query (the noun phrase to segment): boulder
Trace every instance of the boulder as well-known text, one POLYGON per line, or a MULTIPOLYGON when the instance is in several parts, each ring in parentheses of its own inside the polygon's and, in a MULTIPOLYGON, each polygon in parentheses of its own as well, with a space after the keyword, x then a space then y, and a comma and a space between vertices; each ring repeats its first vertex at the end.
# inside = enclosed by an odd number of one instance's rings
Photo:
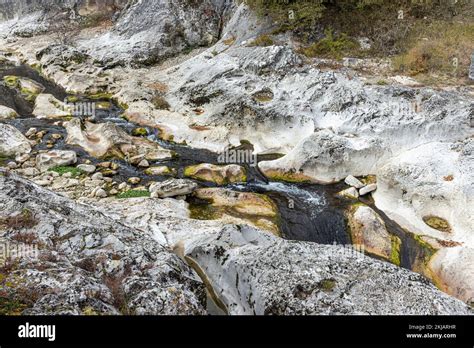
POLYGON ((84 130, 79 119, 74 119, 64 125, 68 133, 66 141, 68 144, 80 146, 93 157, 99 158, 110 157, 110 156, 119 158, 126 159, 133 164, 138 164, 144 159, 151 161, 173 158, 173 152, 164 149, 156 143, 140 137, 135 137, 131 136, 114 123, 109 122, 98 124, 87 122, 84 123, 84 130))
POLYGON ((238 165, 229 165, 223 166, 208 164, 199 164, 201 165, 190 166, 185 168, 184 175, 191 178, 198 180, 210 182, 214 183, 218 185, 223 185, 233 183, 237 183, 246 182, 247 178, 245 169, 238 165))
POLYGON ((39 119, 54 119, 72 117, 71 109, 64 103, 58 100, 53 96, 49 94, 41 94, 36 97, 35 103, 35 107, 33 111, 34 116, 39 119))
POLYGON ((194 191, 194 197, 208 202, 208 204, 196 204, 191 206, 191 217, 202 219, 217 219, 226 223, 241 224, 248 224, 262 229, 278 236, 281 234, 278 225, 278 209, 275 203, 265 195, 247 192, 238 192, 220 188, 203 188, 194 191))
POLYGON ((2 120, 13 119, 17 117, 18 117, 18 115, 16 111, 12 109, 2 105, 0 105, 0 121, 2 120))
POLYGON ((144 173, 147 175, 152 176, 171 176, 176 174, 176 170, 172 168, 170 168, 166 166, 152 166, 154 167, 147 168, 144 173))
POLYGON ((324 184, 328 184, 338 182, 348 177, 351 173, 359 176, 368 174, 376 168, 377 163, 381 160, 381 156, 383 149, 379 141, 362 139, 350 138, 338 135, 329 130, 323 130, 315 133, 302 141, 287 155, 277 160, 259 162, 259 168, 269 179, 293 182, 300 182, 309 181, 324 184))
POLYGON ((422 276, 388 263, 367 257, 353 250, 343 246, 331 246, 312 243, 289 241, 266 234, 247 226, 229 226, 223 228, 218 234, 210 235, 184 257, 189 261, 212 286, 214 299, 226 313, 237 315, 447 315, 473 314, 472 310, 464 303, 440 291, 422 276))
POLYGON ((348 214, 349 226, 352 243, 361 247, 369 253, 383 258, 395 264, 400 265, 400 248, 401 242, 398 237, 390 234, 387 230, 384 222, 380 216, 372 209, 366 206, 357 206, 348 214))
POLYGON ((65 151, 58 150, 54 151, 51 151, 44 153, 39 154, 36 158, 36 166, 42 173, 52 168, 56 167, 74 165, 77 161, 77 156, 76 152, 72 151, 65 151))
POLYGON ((164 198, 188 195, 192 193, 197 189, 198 185, 194 182, 190 180, 178 179, 171 179, 166 181, 158 183, 154 183, 150 186, 149 190, 152 198, 164 198))
POLYGON ((187 265, 155 240, 152 231, 134 229, 112 219, 96 208, 75 202, 44 189, 14 175, 7 175, 0 170, 0 213, 3 219, 14 216, 18 222, 15 226, 3 228, 1 242, 16 246, 15 237, 20 233, 27 233, 35 243, 41 244, 40 255, 32 254, 16 261, 12 270, 1 275, 8 286, 3 288, 2 299, 26 303, 19 314, 45 315, 124 314, 149 315, 189 315, 204 314, 205 295, 204 286, 187 265), (20 297, 31 293, 35 294, 34 298, 20 297))
POLYGON ((4 124, 0 124, 0 156, 7 157, 14 157, 20 155, 27 154, 31 152, 31 146, 28 140, 19 130, 14 127, 10 125, 4 124))

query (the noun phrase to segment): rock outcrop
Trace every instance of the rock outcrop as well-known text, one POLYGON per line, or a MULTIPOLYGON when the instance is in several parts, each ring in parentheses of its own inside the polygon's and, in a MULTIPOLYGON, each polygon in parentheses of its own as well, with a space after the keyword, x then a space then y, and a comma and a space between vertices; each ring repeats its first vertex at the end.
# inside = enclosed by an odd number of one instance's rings
POLYGON ((10 272, 1 277, 2 297, 24 305, 23 314, 165 314, 204 314, 204 286, 186 264, 155 241, 152 231, 133 229, 115 221, 96 209, 76 203, 0 169, 0 208, 1 214, 0 237, 4 243, 37 245, 39 254, 19 259, 10 272))
POLYGON ((286 241, 260 232, 250 227, 233 227, 229 226, 216 235, 209 236, 206 241, 195 247, 187 256, 201 273, 213 286, 215 295, 224 309, 230 314, 265 315, 341 315, 345 314, 426 315, 473 314, 464 303, 441 292, 421 276, 387 263, 375 260, 340 246, 326 246, 310 243, 286 241))

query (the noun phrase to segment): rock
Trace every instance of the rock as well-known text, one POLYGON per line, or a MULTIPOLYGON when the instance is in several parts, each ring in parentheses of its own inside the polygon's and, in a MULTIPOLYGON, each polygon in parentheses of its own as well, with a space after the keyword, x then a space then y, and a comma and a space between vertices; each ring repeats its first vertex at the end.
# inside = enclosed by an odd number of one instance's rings
POLYGON ((31 127, 33 128, 29 128, 29 129, 25 134, 25 135, 27 138, 31 138, 31 137, 35 136, 38 131, 37 128, 31 127))
POLYGON ((94 193, 94 197, 101 198, 106 198, 108 196, 107 192, 103 189, 102 188, 98 188, 94 193))
POLYGON ((332 246, 284 240, 246 226, 237 227, 227 226, 218 234, 210 235, 185 256, 188 261, 206 277, 212 286, 214 295, 221 308, 230 314, 241 315, 422 315, 473 314, 471 310, 462 302, 439 291, 422 276, 388 263, 369 258, 355 251, 342 246, 332 246))
POLYGON ((86 173, 87 174, 91 174, 95 172, 96 170, 96 166, 88 164, 81 164, 77 166, 78 169, 86 173))
POLYGON ((141 161, 138 165, 138 167, 144 168, 148 168, 150 166, 149 162, 145 159, 141 161))
POLYGON ((186 167, 184 174, 187 177, 193 178, 198 180, 211 182, 215 183, 219 185, 223 185, 233 183, 237 183, 246 182, 247 178, 245 169, 238 165, 233 165, 221 166, 209 164, 201 164, 199 165, 186 167))
POLYGON ((176 173, 177 172, 173 169, 166 166, 159 166, 157 167, 152 167, 145 170, 145 174, 151 176, 158 176, 175 175, 176 173))
POLYGON ((191 180, 177 179, 172 179, 159 183, 154 183, 150 186, 149 190, 152 198, 164 198, 188 195, 192 193, 197 189, 198 185, 191 180))
POLYGON ((131 6, 127 7, 111 32, 81 43, 82 48, 99 57, 102 63, 111 65, 124 64, 148 65, 153 62, 158 62, 167 57, 176 55, 187 47, 194 47, 207 46, 218 38, 219 32, 223 1, 207 1, 183 4, 168 0, 159 3, 151 2, 136 2, 131 6))
POLYGON ((31 79, 22 77, 14 76, 5 76, 4 79, 5 84, 9 87, 18 90, 25 99, 30 102, 34 102, 37 96, 44 91, 45 87, 31 79))
POLYGON ((72 151, 63 151, 57 150, 55 151, 50 151, 46 153, 39 154, 36 158, 36 167, 42 172, 43 172, 55 167, 74 165, 77 161, 77 157, 76 152, 72 151))
POLYGON ((35 103, 35 107, 33 111, 34 116, 39 119, 53 119, 73 117, 70 108, 64 103, 58 100, 53 96, 49 94, 41 94, 36 97, 35 103))
POLYGON ((363 196, 373 192, 377 190, 377 184, 370 184, 359 190, 360 197, 361 196, 363 196))
POLYGON ((119 183, 118 189, 122 191, 128 191, 130 188, 128 184, 124 182, 120 184, 119 183))
POLYGON ((128 179, 128 183, 134 185, 136 185, 140 183, 141 181, 141 179, 137 177, 132 177, 128 179))
POLYGON ((103 180, 104 178, 102 173, 98 172, 98 173, 93 174, 91 177, 92 180, 103 180))
POLYGON ((12 157, 25 154, 29 154, 31 151, 31 146, 27 138, 18 130, 14 127, 10 125, 4 124, 0 124, 0 156, 7 157, 12 157))
POLYGON ((350 188, 345 190, 344 190, 338 193, 338 196, 345 197, 351 199, 358 199, 359 197, 359 193, 357 189, 353 187, 350 188))
POLYGON ((352 173, 356 175, 365 175, 371 172, 382 158, 381 154, 383 149, 379 141, 372 141, 364 139, 349 138, 335 134, 328 130, 322 130, 301 141, 288 155, 276 160, 259 162, 259 168, 269 179, 293 182, 303 182, 307 181, 325 184, 338 182, 348 177, 352 173))
POLYGON ((205 188, 199 189, 194 192, 195 197, 209 202, 211 209, 207 206, 197 205, 191 207, 192 217, 203 219, 218 219, 226 223, 241 224, 248 224, 277 235, 281 235, 278 225, 278 209, 275 203, 265 195, 246 192, 238 192, 220 188, 205 188))
POLYGON ((470 247, 455 247, 453 248, 444 248, 437 252, 429 264, 429 268, 432 273, 437 284, 446 292, 464 301, 472 306, 474 303, 474 248, 470 247))
POLYGON ((139 156, 149 161, 168 159, 173 158, 173 153, 161 147, 156 143, 143 138, 130 136, 118 126, 111 122, 96 124, 85 122, 83 130, 79 119, 75 119, 65 124, 68 135, 66 142, 71 145, 75 145, 80 146, 92 156, 98 158, 113 156, 119 158, 131 158, 139 156))
POLYGON ((364 187, 365 186, 363 183, 353 176, 349 175, 345 180, 345 183, 348 185, 357 189, 360 189, 364 187))
MULTIPOLYGON (((137 230, 115 221, 96 208, 74 202, 35 185, 14 175, 6 176, 1 170, 0 181, 0 210, 3 216, 12 216, 20 212, 28 222, 28 230, 42 246, 39 257, 32 256, 19 259, 12 272, 5 274, 5 282, 16 284, 10 289, 5 289, 4 298, 18 298, 20 293, 29 294, 35 288, 35 297, 27 300, 28 305, 22 314, 49 315, 60 314, 79 315, 92 311, 98 314, 177 315, 204 314, 205 293, 203 284, 183 261, 156 242, 150 230, 137 230)), ((16 244, 13 237, 18 233, 8 228, 2 234, 2 243, 16 244)))
POLYGON ((18 164, 15 162, 9 162, 8 161, 7 166, 10 169, 14 169, 18 168, 18 164))
POLYGON ((18 117, 18 115, 16 111, 12 109, 2 105, 0 105, 0 120, 14 119, 14 118, 18 117))
POLYGON ((397 265, 400 265, 400 246, 401 242, 399 238, 390 234, 387 230, 385 224, 379 215, 369 207, 365 206, 357 206, 348 215, 352 244, 362 246, 369 253, 383 258, 397 265))

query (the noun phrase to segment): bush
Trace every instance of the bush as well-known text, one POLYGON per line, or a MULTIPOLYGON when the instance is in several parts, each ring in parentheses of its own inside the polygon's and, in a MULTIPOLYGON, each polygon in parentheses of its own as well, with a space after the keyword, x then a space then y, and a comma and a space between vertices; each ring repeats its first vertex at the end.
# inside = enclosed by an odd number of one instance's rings
POLYGON ((261 35, 254 40, 249 46, 258 46, 265 47, 273 45, 274 43, 272 39, 269 35, 265 34, 263 35, 261 35))
POLYGON ((358 43, 351 39, 345 34, 338 35, 334 35, 331 29, 325 30, 325 38, 315 43, 308 48, 302 49, 302 53, 307 56, 310 57, 322 56, 323 57, 339 59, 346 53, 359 47, 358 43))

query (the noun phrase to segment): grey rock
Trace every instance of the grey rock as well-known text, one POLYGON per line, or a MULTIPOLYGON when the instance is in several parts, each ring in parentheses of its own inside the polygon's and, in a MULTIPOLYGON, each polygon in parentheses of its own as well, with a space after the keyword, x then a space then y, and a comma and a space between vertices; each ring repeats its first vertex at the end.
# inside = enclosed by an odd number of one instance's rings
POLYGON ((474 80, 474 51, 471 58, 471 63, 469 73, 469 78, 472 80, 474 80))
POLYGON ((150 186, 151 198, 164 198, 180 196, 187 195, 192 193, 198 188, 198 184, 190 180, 180 179, 172 179, 159 183, 154 183, 150 186))
POLYGON ((55 151, 50 151, 46 153, 39 154, 36 158, 36 165, 39 170, 43 172, 55 167, 60 166, 67 166, 77 163, 77 156, 76 152, 72 151, 65 151, 57 150, 55 151))
POLYGON ((77 166, 78 169, 88 174, 91 174, 95 172, 96 170, 96 166, 92 165, 85 164, 81 164, 77 166))
POLYGON ((288 241, 266 234, 247 226, 236 227, 228 226, 219 233, 206 238, 186 256, 194 260, 213 286, 214 292, 228 313, 240 315, 346 315, 350 314, 371 315, 437 315, 474 314, 466 304, 441 292, 422 276, 388 263, 376 260, 342 246, 330 246, 311 243, 288 241))
MULTIPOLYGON (((29 216, 33 218, 28 230, 42 246, 40 257, 26 257, 19 260, 14 272, 7 274, 7 281, 16 281, 26 294, 35 291, 35 298, 32 305, 23 314, 84 314, 92 312, 98 314, 115 314, 122 313, 163 315, 204 314, 204 286, 187 265, 154 240, 150 232, 136 230, 115 221, 95 208, 74 202, 33 184, 13 174, 8 175, 0 169, 0 209, 2 216, 12 216, 27 211, 29 216)), ((7 227, 0 238, 3 242, 15 243, 12 237, 19 232, 7 227)), ((19 293, 17 288, 10 296, 19 293)))
POLYGON ((0 156, 7 157, 12 157, 20 155, 27 154, 31 152, 31 146, 28 140, 19 130, 14 127, 10 125, 4 124, 0 124, 0 156))

